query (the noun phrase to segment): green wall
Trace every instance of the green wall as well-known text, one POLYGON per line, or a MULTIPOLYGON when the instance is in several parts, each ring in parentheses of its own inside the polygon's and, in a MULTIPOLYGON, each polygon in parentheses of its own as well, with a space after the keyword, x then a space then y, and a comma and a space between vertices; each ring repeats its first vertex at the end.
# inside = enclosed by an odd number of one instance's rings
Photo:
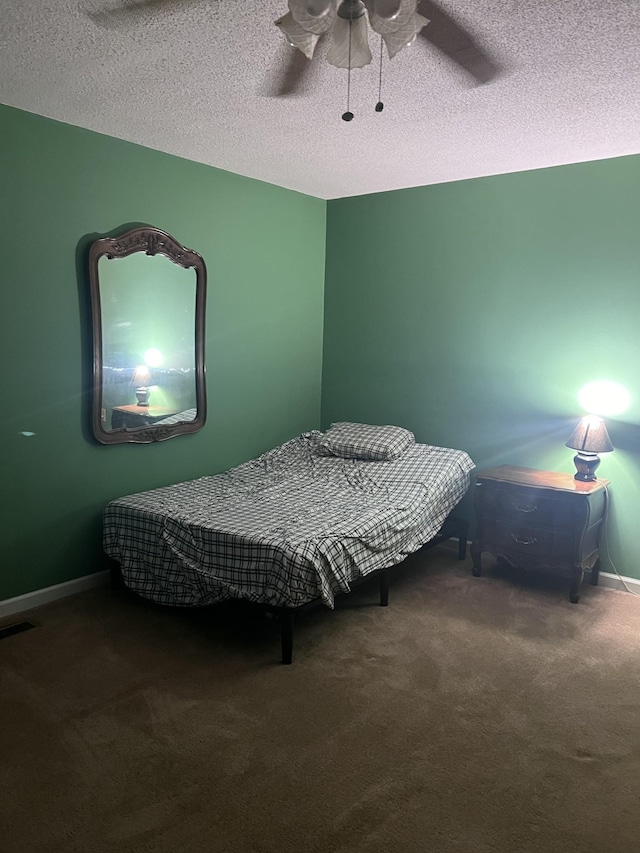
POLYGON ((302 431, 338 419, 401 423, 415 430, 418 440, 468 449, 479 468, 507 462, 572 472, 572 452, 563 445, 580 415, 576 393, 587 380, 608 377, 626 386, 635 400, 627 414, 607 422, 616 451, 604 458, 598 473, 612 481, 607 547, 621 574, 640 577, 634 551, 640 469, 640 402, 638 395, 640 288, 640 156, 325 202, 0 105, 0 224, 3 236, 0 324, 3 402, 0 600, 105 568, 100 547, 101 508, 112 497, 226 469, 302 431), (201 433, 153 445, 100 446, 89 435, 90 340, 85 256, 90 240, 126 226, 145 223, 158 226, 203 255, 208 267, 207 348, 208 421, 201 433))
POLYGON ((2 280, 0 284, 0 353, 2 369, 2 566, 0 570, 0 600, 104 569, 100 544, 102 507, 113 497, 223 470, 301 432, 319 426, 326 215, 326 202, 0 105, 0 222, 2 234, 2 280), (208 271, 207 334, 206 338, 208 419, 202 432, 152 445, 100 446, 89 434, 90 344, 85 257, 90 240, 130 224, 153 224, 204 256, 208 271))
MULTIPOLYGON (((581 414, 576 392, 590 379, 611 379, 624 385, 634 398, 631 409, 617 419, 606 420, 616 452, 603 457, 598 474, 611 480, 611 509, 608 526, 608 551, 621 574, 640 578, 635 548, 640 505, 640 378, 640 157, 636 156, 332 201, 328 203, 322 422, 349 420, 402 424, 414 430, 418 441, 467 449, 479 468, 506 463, 573 472, 572 452, 564 445, 581 414)), ((607 559, 602 568, 612 571, 607 559)))

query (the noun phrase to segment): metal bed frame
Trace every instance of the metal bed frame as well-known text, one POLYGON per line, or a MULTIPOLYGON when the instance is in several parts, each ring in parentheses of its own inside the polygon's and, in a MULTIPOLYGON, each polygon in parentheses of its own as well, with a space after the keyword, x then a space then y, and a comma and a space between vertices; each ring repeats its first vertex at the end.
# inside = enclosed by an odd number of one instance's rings
MULTIPOLYGON (((268 607, 269 611, 280 619, 280 627, 282 664, 288 665, 292 663, 293 657, 293 627, 294 615, 319 605, 322 599, 318 598, 306 604, 295 607, 268 607)), ((458 540, 458 560, 464 560, 466 556, 466 550, 468 530, 468 519, 450 515, 445 521, 442 527, 435 537, 420 547, 425 548, 431 548, 449 539, 454 538, 458 540)), ((379 603, 383 608, 389 605, 389 582, 390 572, 396 566, 389 566, 366 575, 351 584, 352 588, 378 574, 379 578, 379 603)))
MULTIPOLYGON (((281 664, 290 665, 293 660, 293 628, 294 616, 322 603, 322 598, 317 598, 298 607, 275 606, 259 604, 252 605, 274 615, 280 624, 281 652, 281 664)), ((451 538, 458 540, 458 560, 464 560, 466 556, 468 522, 466 518, 450 514, 435 537, 426 543, 420 548, 431 548, 451 538)), ((355 587, 377 574, 379 578, 379 603, 383 608, 389 605, 389 582, 390 572, 396 566, 390 566, 370 573, 355 581, 350 586, 355 587)), ((127 587, 122 576, 120 564, 116 561, 109 558, 111 583, 112 589, 120 591, 125 590, 133 595, 138 595, 127 587)))

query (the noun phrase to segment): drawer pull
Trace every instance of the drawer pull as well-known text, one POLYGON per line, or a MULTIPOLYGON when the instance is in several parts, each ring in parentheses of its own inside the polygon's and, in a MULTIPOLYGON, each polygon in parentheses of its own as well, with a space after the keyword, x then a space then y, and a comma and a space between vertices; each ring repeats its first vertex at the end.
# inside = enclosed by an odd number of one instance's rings
POLYGON ((512 503, 512 507, 518 512, 529 513, 536 512, 538 508, 537 505, 532 504, 528 504, 524 505, 520 504, 512 503))
POLYGON ((511 537, 516 543, 524 545, 532 545, 537 542, 537 538, 532 536, 533 537, 522 537, 517 534, 512 533, 511 537))

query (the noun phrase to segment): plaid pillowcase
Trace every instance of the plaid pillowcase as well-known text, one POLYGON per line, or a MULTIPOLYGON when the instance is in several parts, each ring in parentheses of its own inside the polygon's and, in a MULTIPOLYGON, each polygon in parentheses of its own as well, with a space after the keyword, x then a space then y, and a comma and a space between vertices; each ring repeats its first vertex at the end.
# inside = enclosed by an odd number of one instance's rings
POLYGON ((320 438, 315 450, 321 455, 331 455, 340 457, 378 461, 388 461, 398 458, 411 445, 415 443, 414 434, 408 430, 397 426, 387 425, 383 426, 346 422, 332 423, 330 427, 320 438))

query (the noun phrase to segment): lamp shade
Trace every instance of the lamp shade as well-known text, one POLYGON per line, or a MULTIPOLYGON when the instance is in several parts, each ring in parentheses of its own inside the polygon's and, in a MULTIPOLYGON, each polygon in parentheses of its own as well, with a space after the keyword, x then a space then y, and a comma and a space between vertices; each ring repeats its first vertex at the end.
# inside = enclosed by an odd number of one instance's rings
POLYGON ((151 377, 151 373, 147 365, 140 365, 135 368, 132 379, 132 384, 138 386, 142 386, 147 385, 151 377))
POLYGON ((599 418, 591 416, 585 416, 580 422, 569 439, 566 443, 567 448, 568 447, 588 454, 610 452, 614 449, 603 420, 599 418))

